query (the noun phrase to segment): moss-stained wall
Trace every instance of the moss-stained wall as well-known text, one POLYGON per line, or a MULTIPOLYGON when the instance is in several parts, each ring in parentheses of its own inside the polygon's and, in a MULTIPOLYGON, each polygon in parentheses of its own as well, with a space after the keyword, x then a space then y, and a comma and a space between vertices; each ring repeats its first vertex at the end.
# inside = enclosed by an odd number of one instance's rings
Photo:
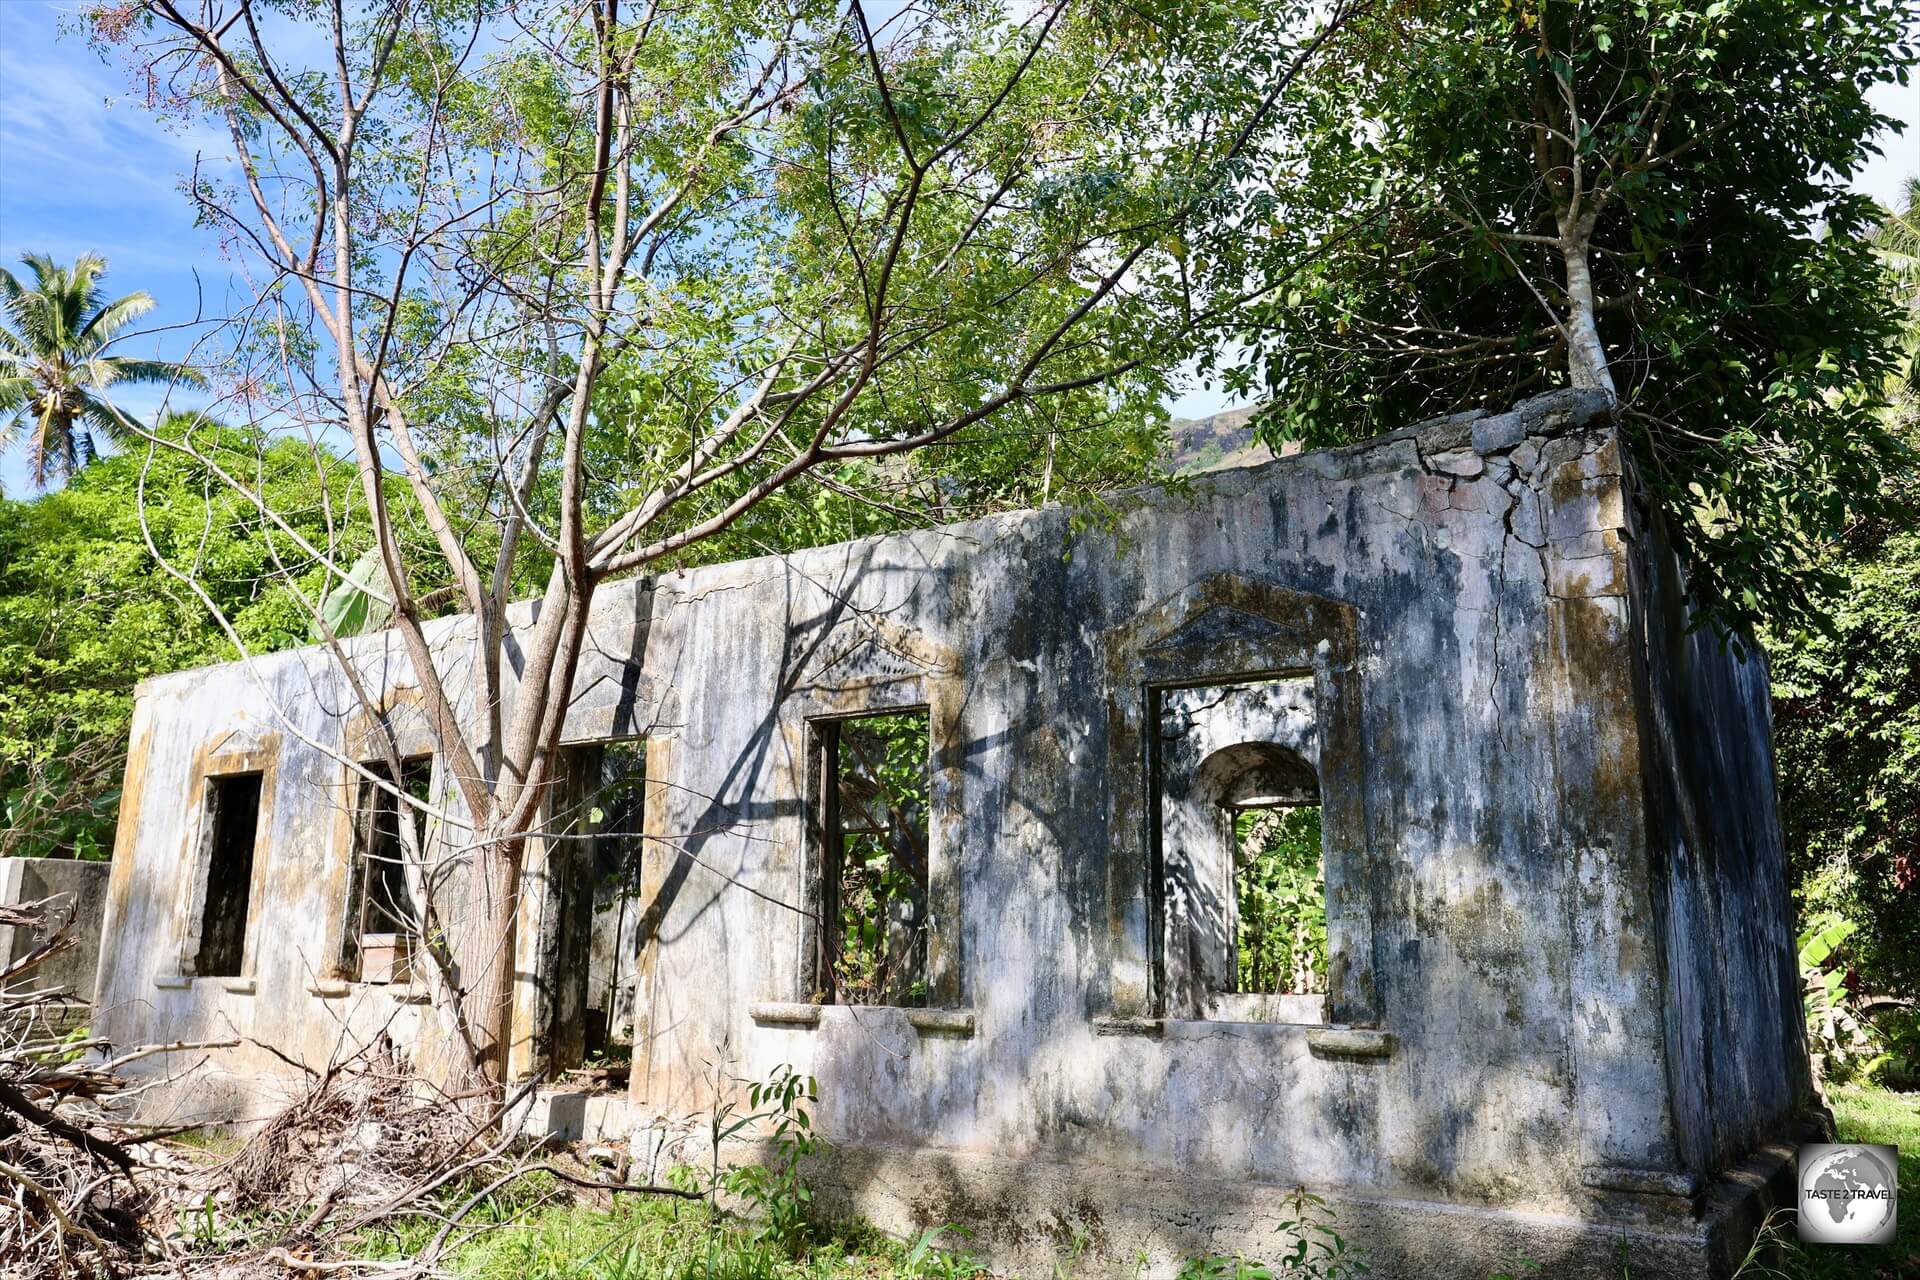
MULTIPOLYGON (((1669 574, 1602 406, 1562 393, 1496 417, 1470 416, 1127 496, 1112 527, 1079 531, 1055 508, 615 585, 602 592, 566 738, 648 737, 648 799, 633 1098, 650 1111, 684 1114, 783 1062, 820 1077, 819 1122, 838 1152, 822 1185, 887 1226, 966 1219, 1003 1258, 1032 1263, 1078 1227, 1114 1265, 1201 1251, 1275 1252, 1270 1226, 1295 1184, 1328 1196, 1385 1275, 1478 1276, 1513 1252, 1555 1264, 1554 1275, 1614 1274, 1614 1239, 1635 1241, 1637 1275, 1694 1275, 1726 1248, 1750 1199, 1716 1190, 1718 1174, 1750 1157, 1765 1181, 1804 1096, 1771 780, 1764 678, 1673 620, 1669 574), (1310 684, 1327 854, 1330 1024, 1188 1020, 1165 994, 1154 710, 1159 689, 1279 677, 1310 684), (929 1009, 814 1005, 818 854, 808 818, 820 785, 812 721, 911 706, 930 713, 929 1009)), ((119 1039, 193 1036, 223 1025, 322 1058, 340 1035, 390 1025, 405 1039, 425 1016, 407 993, 346 982, 328 970, 345 906, 342 743, 356 709, 317 651, 148 682, 139 701, 100 993, 119 1039), (270 733, 279 752, 247 980, 196 979, 178 969, 204 779, 224 753, 255 751, 270 733)), ((355 651, 375 687, 405 687, 398 646, 373 637, 355 651)), ((264 1054, 232 1055, 232 1093, 257 1100, 264 1054)), ((468 663, 466 630, 451 621, 435 637, 451 671, 468 663)), ((540 1025, 529 994, 520 1034, 540 1025)))

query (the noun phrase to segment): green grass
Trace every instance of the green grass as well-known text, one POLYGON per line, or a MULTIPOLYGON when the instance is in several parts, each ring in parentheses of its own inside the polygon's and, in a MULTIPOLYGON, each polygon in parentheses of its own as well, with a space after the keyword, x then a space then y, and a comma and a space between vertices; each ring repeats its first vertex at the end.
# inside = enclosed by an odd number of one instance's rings
MULTIPOLYGON (((548 1201, 539 1182, 481 1206, 466 1219, 483 1227, 441 1259, 443 1269, 466 1280, 742 1280, 960 1280, 975 1269, 969 1261, 937 1246, 958 1241, 939 1240, 917 1251, 858 1223, 823 1229, 801 1257, 754 1238, 750 1225, 712 1214, 703 1203, 641 1196, 620 1196, 611 1208, 548 1201)), ((423 1219, 367 1233, 353 1253, 368 1260, 412 1257, 430 1241, 440 1224, 423 1219)))
MULTIPOLYGON (((1783 1214, 1770 1234, 1776 1248, 1755 1258, 1738 1273, 1739 1280, 1899 1280, 1920 1275, 1920 1213, 1901 1212, 1896 1240, 1885 1246, 1802 1245, 1798 1241, 1790 1214, 1783 1214)), ((1839 1141, 1895 1145, 1900 1149, 1899 1182, 1910 1197, 1920 1182, 1920 1093, 1898 1092, 1870 1085, 1841 1085, 1828 1088, 1839 1141)))
MULTIPOLYGON (((956 1236, 940 1236, 905 1246, 858 1222, 820 1229, 800 1256, 756 1237, 752 1224, 710 1212, 703 1203, 646 1196, 619 1196, 609 1209, 571 1202, 545 1174, 536 1174, 485 1200, 463 1219, 474 1227, 440 1260, 442 1270, 467 1280, 802 1280, 965 1280, 979 1271, 956 1236)), ((1920 1209, 1902 1214, 1897 1243, 1882 1247, 1799 1246, 1788 1222, 1776 1258, 1758 1261, 1742 1273, 1743 1280, 1891 1280, 1920 1275, 1920 1209)), ((1898 1145, 1902 1186, 1911 1194, 1920 1186, 1920 1095, 1852 1084, 1830 1090, 1840 1140, 1898 1145)), ((366 1233, 347 1250, 364 1259, 397 1259, 417 1255, 440 1229, 437 1216, 394 1221, 366 1233)), ((474 1187, 437 1196, 435 1210, 443 1214, 472 1196, 474 1187)))
POLYGON ((228 1131, 212 1128, 190 1130, 168 1137, 165 1141, 176 1143, 218 1158, 225 1158, 236 1154, 245 1144, 245 1138, 228 1131))
MULTIPOLYGON (((1832 1087, 1830 1097, 1840 1141, 1898 1145, 1900 1189, 1912 1198, 1920 1188, 1920 1093, 1902 1093, 1863 1084, 1832 1087)), ((1891 1245, 1875 1247, 1818 1246, 1793 1247, 1782 1270, 1795 1280, 1889 1280, 1920 1275, 1920 1209, 1901 1208, 1897 1239, 1891 1245)))

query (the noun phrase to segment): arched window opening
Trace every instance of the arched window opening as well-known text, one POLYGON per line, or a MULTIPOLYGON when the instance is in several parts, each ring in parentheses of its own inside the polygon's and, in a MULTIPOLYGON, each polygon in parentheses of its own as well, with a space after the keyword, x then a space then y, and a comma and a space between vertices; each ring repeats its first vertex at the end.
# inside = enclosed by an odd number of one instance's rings
POLYGON ((1160 847, 1163 876, 1163 997, 1168 1016, 1236 1021, 1323 1022, 1328 988, 1327 904, 1312 680, 1296 678, 1168 690, 1160 698, 1159 778, 1160 847))

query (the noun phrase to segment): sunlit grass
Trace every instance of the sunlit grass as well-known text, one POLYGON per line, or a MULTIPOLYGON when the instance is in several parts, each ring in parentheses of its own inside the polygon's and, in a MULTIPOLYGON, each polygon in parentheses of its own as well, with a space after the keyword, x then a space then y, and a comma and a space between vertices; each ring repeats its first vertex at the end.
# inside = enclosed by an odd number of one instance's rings
MULTIPOLYGON (((1901 1212, 1896 1242, 1882 1246, 1799 1245, 1789 1219, 1782 1236, 1785 1256, 1766 1268, 1756 1266, 1747 1273, 1760 1280, 1783 1276, 1786 1280, 1897 1280, 1920 1275, 1920 1213, 1901 1212)), ((1833 1086, 1829 1091, 1839 1141, 1897 1145, 1900 1150, 1899 1184, 1909 1196, 1920 1183, 1920 1093, 1903 1093, 1866 1085, 1833 1086)))
MULTIPOLYGON (((1911 1196, 1920 1186, 1920 1093, 1898 1092, 1870 1086, 1841 1086, 1829 1092, 1840 1141, 1897 1145, 1900 1149, 1899 1172, 1901 1189, 1911 1196)), ((1897 1239, 1892 1245, 1877 1248, 1808 1246, 1808 1277, 1828 1278, 1905 1277, 1920 1275, 1920 1212, 1900 1212, 1897 1239)))
MULTIPOLYGON (((481 1227, 443 1257, 441 1268, 466 1280, 777 1280, 883 1280, 887 1277, 939 1280, 965 1274, 973 1268, 952 1255, 931 1249, 912 1261, 905 1246, 859 1224, 824 1229, 799 1258, 770 1243, 755 1240, 750 1225, 713 1213, 702 1203, 639 1196, 619 1198, 611 1207, 545 1202, 537 1186, 480 1206, 467 1220, 481 1227)), ((437 1221, 421 1219, 367 1233, 354 1253, 368 1259, 411 1257, 427 1245, 439 1228, 437 1221)))

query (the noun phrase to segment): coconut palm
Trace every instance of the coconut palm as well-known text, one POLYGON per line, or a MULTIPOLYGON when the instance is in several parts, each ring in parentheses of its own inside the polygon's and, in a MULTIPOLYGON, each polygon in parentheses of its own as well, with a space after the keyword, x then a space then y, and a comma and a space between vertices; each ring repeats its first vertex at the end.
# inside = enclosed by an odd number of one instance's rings
POLYGON ((1889 396, 1902 425, 1920 424, 1920 176, 1910 176, 1903 182, 1901 209, 1887 211, 1871 237, 1882 260, 1895 279, 1906 304, 1899 365, 1889 387, 1889 396))
POLYGON ((117 334, 156 304, 144 290, 104 303, 100 286, 107 264, 100 255, 81 255, 69 269, 44 255, 27 254, 21 260, 34 274, 33 288, 24 287, 12 272, 0 267, 0 304, 7 322, 0 329, 0 450, 25 436, 33 485, 44 490, 50 476, 69 476, 96 454, 95 432, 115 443, 125 444, 135 435, 127 419, 105 395, 109 387, 123 383, 202 383, 201 376, 189 366, 155 360, 140 360, 104 354, 117 334))

